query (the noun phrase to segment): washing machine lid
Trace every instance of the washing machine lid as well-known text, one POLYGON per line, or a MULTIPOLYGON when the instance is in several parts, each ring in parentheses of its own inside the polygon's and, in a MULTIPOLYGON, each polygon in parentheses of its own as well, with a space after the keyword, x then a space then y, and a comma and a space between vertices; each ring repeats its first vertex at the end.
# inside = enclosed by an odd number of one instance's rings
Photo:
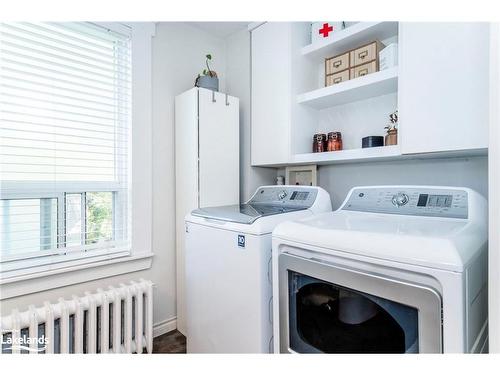
POLYGON ((278 246, 283 242, 299 247, 305 244, 306 248, 321 252, 337 251, 345 253, 347 257, 359 255, 391 262, 411 264, 457 272, 462 272, 479 251, 484 249, 487 243, 487 226, 462 220, 453 220, 429 217, 418 217, 344 211, 337 211, 313 216, 302 220, 286 222, 277 226, 273 232, 273 238, 278 246))
MULTIPOLYGON (((245 204, 239 204, 226 206, 210 207, 196 209, 191 212, 191 216, 203 218, 209 220, 250 225, 263 218, 267 218, 279 215, 284 215, 296 212, 304 212, 309 209, 312 212, 320 212, 331 211, 331 205, 330 198, 327 192, 320 188, 315 186, 279 185, 281 186, 260 186, 245 204)), ((268 220, 269 224, 265 227, 281 221, 282 219, 268 220)), ((292 219, 298 218, 301 216, 293 216, 292 219)))
POLYGON ((246 224, 248 225, 253 223, 258 219, 264 217, 298 211, 307 209, 304 207, 293 207, 259 204, 241 204, 239 205, 234 205, 202 208, 192 211, 192 215, 208 219, 236 223, 246 224))

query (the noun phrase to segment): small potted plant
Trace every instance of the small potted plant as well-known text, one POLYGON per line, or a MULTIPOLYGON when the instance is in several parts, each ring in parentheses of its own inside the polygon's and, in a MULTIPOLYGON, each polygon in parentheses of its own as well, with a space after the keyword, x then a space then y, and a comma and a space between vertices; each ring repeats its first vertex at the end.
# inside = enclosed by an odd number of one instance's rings
POLYGON ((397 145, 398 131, 397 127, 398 125, 398 112, 397 110, 389 115, 390 121, 390 123, 384 128, 387 130, 387 134, 385 137, 385 144, 386 146, 393 145, 397 145))
POLYGON ((219 85, 219 81, 216 72, 210 68, 209 63, 212 59, 212 55, 207 53, 206 58, 206 69, 204 69, 202 73, 198 75, 195 81, 195 86, 204 88, 209 89, 214 91, 218 91, 219 85))

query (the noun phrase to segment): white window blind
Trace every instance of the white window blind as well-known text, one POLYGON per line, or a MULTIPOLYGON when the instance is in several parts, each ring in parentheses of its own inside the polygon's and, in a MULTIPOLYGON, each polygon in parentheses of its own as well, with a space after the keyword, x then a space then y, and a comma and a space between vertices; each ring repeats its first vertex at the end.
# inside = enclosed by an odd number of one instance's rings
POLYGON ((130 171, 131 77, 131 42, 129 33, 112 31, 95 24, 83 23, 0 23, 0 253, 3 270, 9 270, 19 260, 58 262, 83 257, 117 254, 130 248, 130 215, 131 211, 129 181, 130 171))

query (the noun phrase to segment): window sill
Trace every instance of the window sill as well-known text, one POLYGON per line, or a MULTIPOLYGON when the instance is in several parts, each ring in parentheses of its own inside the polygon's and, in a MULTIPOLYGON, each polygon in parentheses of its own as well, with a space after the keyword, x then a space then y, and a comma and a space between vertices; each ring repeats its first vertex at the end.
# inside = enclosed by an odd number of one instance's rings
POLYGON ((95 280, 147 269, 151 268, 153 253, 148 252, 111 259, 97 261, 40 272, 0 279, 0 300, 6 299, 28 294, 95 280), (61 276, 71 273, 65 277, 61 276))

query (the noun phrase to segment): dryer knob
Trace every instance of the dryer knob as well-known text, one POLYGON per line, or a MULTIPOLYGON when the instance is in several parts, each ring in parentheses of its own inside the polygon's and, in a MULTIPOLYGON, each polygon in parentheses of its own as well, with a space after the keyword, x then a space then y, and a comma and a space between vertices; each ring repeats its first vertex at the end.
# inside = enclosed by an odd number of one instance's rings
POLYGON ((408 195, 404 193, 399 193, 395 195, 394 195, 392 199, 392 203, 396 206, 398 207, 406 205, 408 203, 409 199, 408 195))
POLYGON ((278 195, 279 200, 283 200, 285 197, 286 199, 287 193, 285 190, 283 190, 279 192, 278 195))

